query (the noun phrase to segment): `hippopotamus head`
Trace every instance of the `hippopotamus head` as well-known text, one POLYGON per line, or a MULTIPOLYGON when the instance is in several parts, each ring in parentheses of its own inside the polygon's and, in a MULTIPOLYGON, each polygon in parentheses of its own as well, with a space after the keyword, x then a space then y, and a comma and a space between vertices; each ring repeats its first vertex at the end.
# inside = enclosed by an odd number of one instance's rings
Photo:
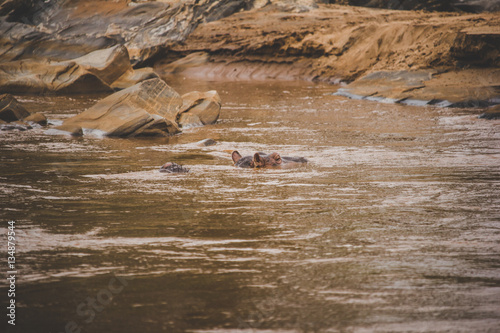
POLYGON ((161 172, 174 173, 185 173, 189 172, 189 168, 184 167, 181 165, 172 162, 168 162, 161 166, 161 167, 159 171, 161 172))
POLYGON ((256 153, 252 156, 248 156, 242 157, 238 151, 232 151, 232 158, 235 166, 247 168, 259 168, 272 167, 281 165, 282 161, 281 156, 277 153, 267 154, 260 152, 256 153))
POLYGON ((254 167, 258 168, 267 167, 272 167, 281 165, 282 161, 282 160, 279 154, 275 152, 268 155, 263 154, 259 152, 259 153, 254 154, 253 159, 254 167))

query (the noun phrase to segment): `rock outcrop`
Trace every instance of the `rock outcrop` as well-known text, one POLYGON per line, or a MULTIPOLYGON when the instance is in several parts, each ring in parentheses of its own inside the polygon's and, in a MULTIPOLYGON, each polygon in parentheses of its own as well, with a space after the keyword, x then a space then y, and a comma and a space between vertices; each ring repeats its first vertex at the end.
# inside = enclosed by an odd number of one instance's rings
POLYGON ((439 99, 452 101, 450 105, 470 105, 470 100, 481 105, 497 100, 500 78, 498 74, 500 54, 500 16, 495 13, 467 14, 447 13, 434 13, 418 11, 400 11, 320 4, 318 8, 299 13, 285 11, 273 5, 239 13, 223 19, 201 25, 191 33, 184 43, 172 45, 169 50, 171 56, 156 63, 155 68, 161 75, 171 74, 210 79, 218 78, 243 80, 266 79, 290 80, 301 79, 334 83, 360 81, 358 88, 381 73, 406 73, 410 76, 418 76, 421 71, 434 72, 422 85, 427 88, 404 87, 399 94, 384 95, 381 90, 390 91, 387 87, 371 87, 369 94, 378 93, 378 97, 398 100, 415 98, 418 91, 428 101, 439 99))
POLYGON ((364 99, 385 102, 398 103, 412 105, 435 105, 447 107, 483 107, 499 103, 498 96, 500 96, 500 89, 498 85, 500 78, 500 69, 468 69, 460 71, 442 72, 435 70, 401 71, 380 71, 371 73, 337 90, 336 95, 357 99, 364 99))
POLYGON ((0 92, 5 92, 17 94, 37 94, 58 93, 62 94, 77 93, 82 94, 104 92, 112 92, 111 87, 94 74, 89 72, 73 61, 62 62, 37 61, 33 60, 23 60, 10 62, 0 64, 0 92))
POLYGON ((180 127, 192 127, 215 123, 219 117, 221 107, 220 98, 216 91, 200 92, 192 92, 181 96, 161 79, 153 78, 142 82, 113 94, 101 100, 89 109, 67 120, 60 126, 54 129, 70 133, 79 133, 93 132, 103 136, 123 137, 146 136, 165 136, 180 133, 180 127))
POLYGON ((147 80, 113 94, 99 101, 93 106, 80 114, 66 120, 62 125, 80 127, 84 129, 97 131, 105 136, 131 137, 141 135, 166 135, 180 132, 176 119, 183 102, 180 95, 159 78, 147 80))
POLYGON ((178 123, 183 127, 189 127, 213 124, 218 120, 221 108, 221 99, 216 91, 201 92, 195 91, 182 95, 183 104, 179 113, 178 123))
POLYGON ((121 90, 143 81, 154 78, 158 78, 158 76, 155 72, 151 67, 146 67, 144 68, 136 69, 130 68, 111 84, 111 88, 115 90, 121 90))
POLYGON ((19 94, 32 94, 55 93, 59 94, 108 92, 129 87, 143 80, 158 77, 151 68, 142 68, 138 71, 133 70, 132 64, 144 67, 156 57, 163 54, 170 43, 183 41, 196 27, 200 22, 212 21, 225 17, 249 6, 246 0, 205 0, 161 2, 132 2, 128 0, 107 1, 101 0, 54 0, 50 1, 28 0, 5 0, 0 5, 0 91, 19 94))
POLYGON ((5 0, 0 6, 0 60, 7 61, 26 59, 50 59, 54 61, 67 60, 83 56, 93 51, 117 45, 126 45, 134 64, 145 64, 169 43, 182 41, 202 22, 208 22, 222 18, 244 9, 250 8, 251 2, 244 0, 203 0, 160 2, 132 2, 128 0, 107 1, 103 0, 54 0, 50 1, 26 0, 5 0))
POLYGON ((473 12, 496 11, 500 10, 500 1, 496 0, 401 0, 397 1, 391 0, 327 0, 326 3, 346 4, 356 6, 363 6, 377 8, 383 8, 401 10, 420 10, 443 11, 462 11, 473 12))
POLYGON ((43 114, 39 113, 31 114, 22 104, 18 102, 16 98, 9 94, 2 94, 0 97, 0 126, 2 130, 11 130, 15 129, 23 131, 32 128, 33 125, 47 126, 47 118, 43 114))
POLYGON ((70 60, 57 62, 33 59, 13 61, 0 64, 0 92, 4 92, 20 94, 45 94, 49 93, 68 94, 79 94, 111 92, 115 89, 123 89, 149 78, 158 77, 151 68, 144 68, 137 71, 132 68, 127 50, 124 46, 118 45, 107 49, 94 51, 84 56, 70 60))
MULTIPOLYGON (((322 1, 343 5, 326 5, 314 0, 203 0, 178 1, 85 0, 4 0, 0 6, 0 92, 25 93, 78 93, 111 92, 157 76, 152 69, 143 67, 152 66, 162 75, 174 74, 209 78, 246 79, 301 79, 334 83, 360 81, 357 90, 373 75, 405 72, 412 77, 422 71, 438 70, 417 89, 412 88, 412 95, 402 91, 397 97, 392 89, 378 88, 379 97, 399 100, 416 98, 417 91, 430 100, 455 100, 449 105, 469 105, 476 95, 482 95, 480 105, 496 99, 500 78, 483 73, 496 73, 500 65, 500 15, 486 12, 500 9, 500 0, 424 0, 328 0, 322 1), (460 10, 468 9, 482 14, 404 11, 343 6, 347 4, 395 9, 460 10), (461 87, 461 95, 448 96, 453 86, 461 87), (458 82, 461 77, 472 77, 473 87, 468 81, 458 82), (444 79, 455 81, 440 89, 444 79), (391 90, 392 97, 380 93, 391 90)), ((195 113, 184 112, 181 123, 193 124, 198 121, 195 113)))
POLYGON ((123 45, 118 45, 107 49, 95 51, 81 57, 72 60, 84 69, 98 77, 107 84, 110 85, 132 68, 131 65, 129 55, 127 50, 123 45))
POLYGON ((0 97, 0 120, 7 122, 13 122, 18 121, 30 116, 30 112, 15 99, 12 95, 8 94, 2 94, 0 97))
POLYGON ((37 112, 38 113, 34 113, 29 116, 25 118, 24 117, 24 122, 28 123, 29 124, 36 124, 41 126, 45 126, 48 125, 48 121, 46 117, 46 116, 41 113, 37 112))

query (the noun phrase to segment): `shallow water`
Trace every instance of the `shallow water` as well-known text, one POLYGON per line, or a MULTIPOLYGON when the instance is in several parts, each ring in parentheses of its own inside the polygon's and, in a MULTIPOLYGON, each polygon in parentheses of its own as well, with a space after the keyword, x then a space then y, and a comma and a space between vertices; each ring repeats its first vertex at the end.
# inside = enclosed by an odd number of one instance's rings
MULTIPOLYGON (((331 96, 336 87, 304 83, 278 82, 264 83, 206 82, 181 80, 169 82, 180 92, 217 89, 224 103, 219 124, 187 130, 181 135, 168 138, 118 139, 92 137, 74 138, 47 134, 43 128, 24 132, 0 132, 0 207, 2 243, 6 240, 7 221, 16 220, 17 244, 16 327, 8 326, 8 332, 134 332, 401 332, 500 332, 500 122, 476 119, 475 111, 387 104, 331 96), (311 162, 306 166, 288 169, 249 170, 233 168, 230 153, 234 148, 244 155, 259 151, 306 157, 311 162), (158 167, 169 160, 192 168, 189 174, 172 175, 158 172, 158 167), (218 145, 203 148, 196 142, 206 138, 216 139, 218 145)), ((31 111, 44 111, 55 124, 95 103, 100 96, 21 97, 31 111)), ((6 303, 6 279, 2 279, 2 309, 6 303)), ((6 245, 1 246, 2 266, 6 267, 6 245)))

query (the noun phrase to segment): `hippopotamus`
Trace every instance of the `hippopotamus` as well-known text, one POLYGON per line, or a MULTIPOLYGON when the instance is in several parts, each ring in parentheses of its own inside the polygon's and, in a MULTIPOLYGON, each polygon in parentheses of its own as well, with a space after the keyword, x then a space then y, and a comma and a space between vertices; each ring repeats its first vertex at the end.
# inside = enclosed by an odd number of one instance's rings
POLYGON ((158 170, 161 172, 176 173, 188 173, 190 169, 178 164, 172 162, 168 162, 161 166, 162 167, 158 170))
POLYGON ((248 168, 280 167, 293 165, 294 164, 304 164, 308 162, 306 158, 300 157, 281 157, 279 153, 276 152, 269 154, 262 152, 257 152, 252 156, 248 156, 242 157, 238 151, 232 151, 232 158, 235 166, 239 167, 248 168))

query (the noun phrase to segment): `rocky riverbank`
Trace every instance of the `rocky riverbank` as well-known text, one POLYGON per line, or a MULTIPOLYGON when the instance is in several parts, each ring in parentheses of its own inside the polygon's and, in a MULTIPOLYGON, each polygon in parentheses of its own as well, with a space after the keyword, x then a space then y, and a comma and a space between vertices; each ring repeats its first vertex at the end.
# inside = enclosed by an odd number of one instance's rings
POLYGON ((213 78, 244 79, 300 79, 350 83, 339 92, 343 95, 353 97, 368 97, 398 101, 420 100, 424 103, 439 103, 456 106, 480 106, 498 103, 500 80, 500 16, 496 13, 467 14, 414 11, 400 11, 320 4, 316 8, 300 6, 284 7, 276 4, 236 14, 221 20, 201 25, 189 35, 186 41, 172 46, 170 52, 184 58, 173 62, 171 57, 159 62, 154 67, 161 74, 172 73, 213 78))
POLYGON ((246 1, 242 0, 149 1, 55 0, 47 1, 25 0, 6 0, 0 6, 0 92, 18 94, 111 92, 130 87, 147 79, 177 75, 215 79, 244 80, 311 80, 345 84, 337 93, 345 96, 414 104, 437 104, 447 106, 487 106, 500 103, 500 17, 495 2, 467 1, 456 2, 430 0, 422 2, 403 1, 398 7, 392 1, 331 1, 337 3, 401 9, 456 10, 467 8, 479 13, 393 10, 318 3, 313 0, 246 1))

